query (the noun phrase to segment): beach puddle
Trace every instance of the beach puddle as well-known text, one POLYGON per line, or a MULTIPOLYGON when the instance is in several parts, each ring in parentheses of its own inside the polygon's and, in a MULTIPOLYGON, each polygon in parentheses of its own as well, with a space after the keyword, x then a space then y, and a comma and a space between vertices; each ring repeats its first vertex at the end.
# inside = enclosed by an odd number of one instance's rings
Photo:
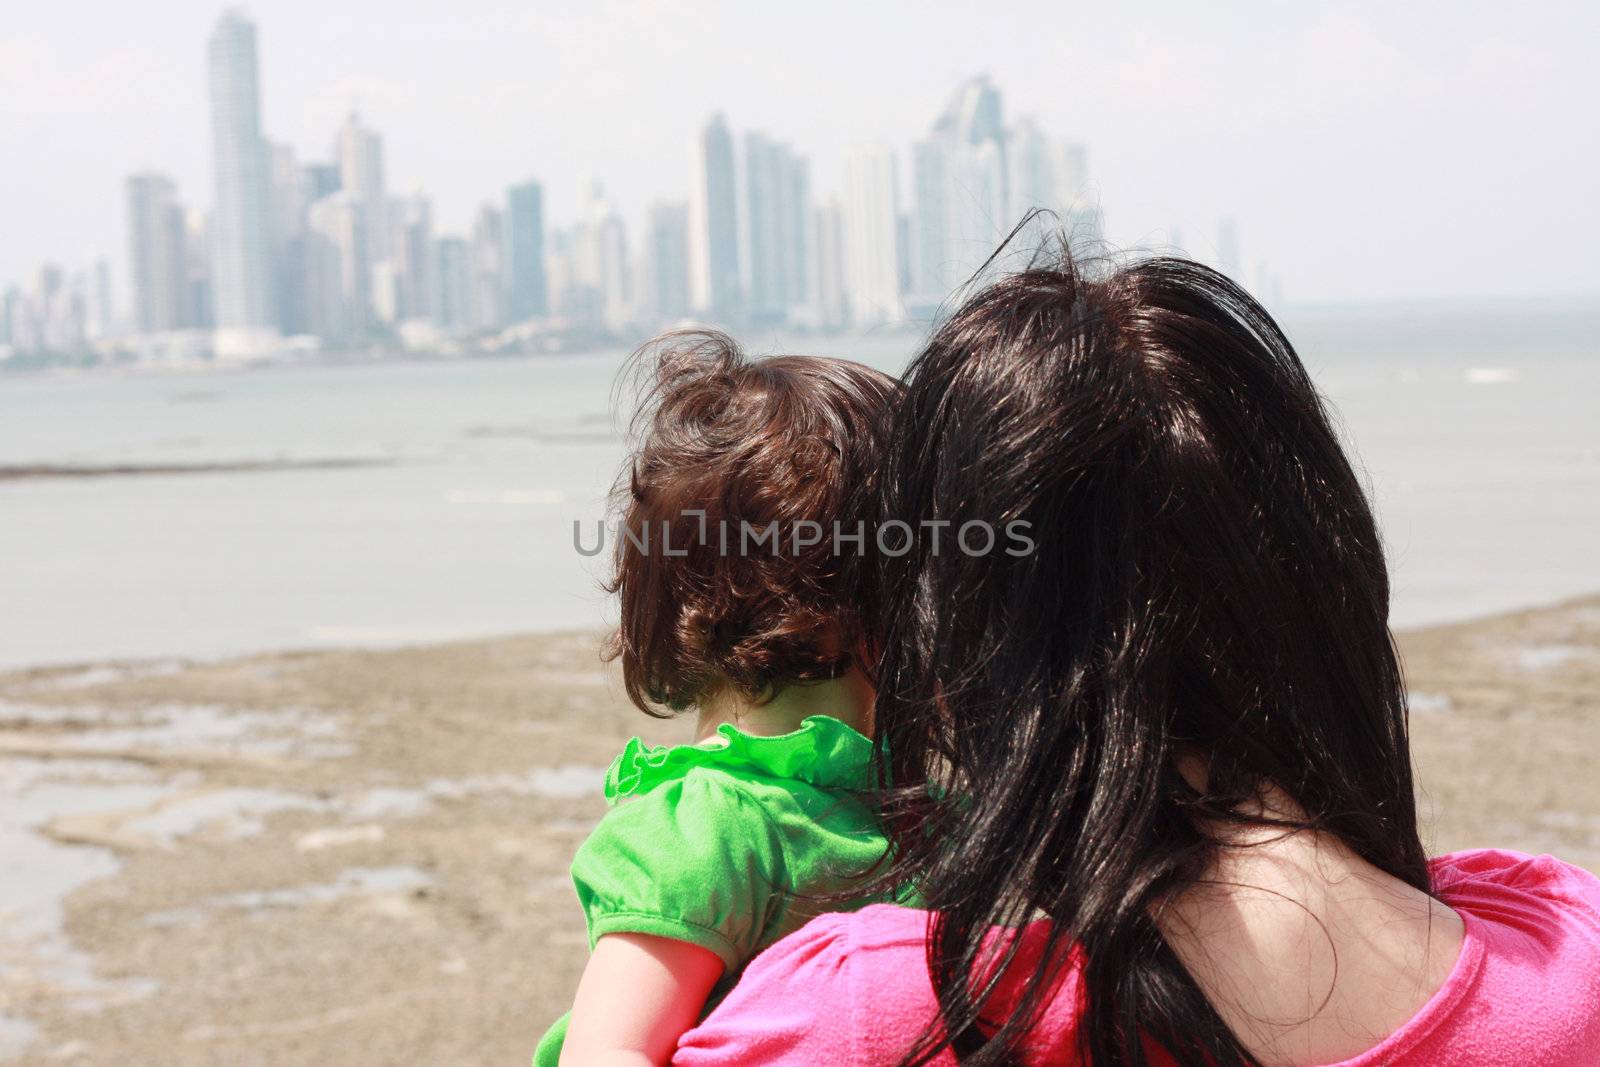
POLYGON ((1453 703, 1450 697, 1446 694, 1433 693, 1421 691, 1412 691, 1407 694, 1407 705, 1410 711, 1424 714, 1450 712, 1453 708, 1453 703))
POLYGON ((314 759, 335 758, 351 754, 352 747, 338 739, 342 730, 331 716, 294 709, 272 710, 250 710, 211 705, 164 705, 142 710, 138 723, 93 731, 76 743, 85 750, 148 749, 172 750, 198 749, 238 756, 280 758, 295 756, 314 759))
POLYGON ((1512 661, 1521 669, 1529 671, 1538 671, 1549 670, 1560 667, 1574 660, 1586 658, 1592 654, 1590 649, 1582 646, 1559 644, 1529 646, 1511 650, 1512 661))
POLYGON ((343 739, 342 727, 334 714, 294 708, 265 710, 202 704, 159 704, 145 707, 109 709, 92 705, 25 704, 0 700, 0 729, 9 728, 34 739, 47 739, 51 748, 84 754, 153 753, 186 753, 260 760, 343 758, 354 753, 354 746, 343 739))
POLYGON ((53 672, 25 687, 25 691, 70 691, 148 678, 174 675, 187 668, 189 664, 179 660, 157 660, 148 662, 121 664, 116 663, 91 665, 79 668, 69 668, 53 672))
POLYGON ((397 865, 393 866, 348 868, 331 881, 288 887, 243 891, 206 897, 191 905, 148 913, 144 920, 148 925, 160 927, 188 926, 203 921, 213 914, 226 911, 240 911, 255 914, 329 904, 351 896, 380 896, 410 892, 432 885, 433 878, 416 867, 397 865))
MULTIPOLYGON (((64 899, 77 888, 116 874, 121 866, 111 849, 92 845, 63 843, 50 836, 50 826, 61 820, 139 810, 159 801, 177 788, 144 768, 116 762, 0 758, 0 846, 4 875, 0 880, 0 1003, 15 1005, 41 995, 66 996, 75 1007, 90 1011, 106 1001, 149 996, 155 984, 139 980, 110 982, 96 976, 91 958, 73 945, 64 931, 64 899)), ((9 1046, 25 1045, 33 1039, 33 1024, 11 1015, 0 1015, 0 1055, 9 1046)))
POLYGON ((563 765, 558 767, 536 768, 526 773, 487 775, 458 779, 434 779, 425 788, 430 795, 442 798, 462 798, 493 793, 561 799, 572 799, 600 795, 603 789, 606 768, 574 765, 563 765))
POLYGON ((265 830, 265 816, 287 811, 328 811, 335 805, 307 795, 269 789, 228 788, 182 797, 160 804, 151 812, 123 823, 121 829, 161 847, 171 848, 181 839, 209 829, 230 840, 257 836, 265 830))

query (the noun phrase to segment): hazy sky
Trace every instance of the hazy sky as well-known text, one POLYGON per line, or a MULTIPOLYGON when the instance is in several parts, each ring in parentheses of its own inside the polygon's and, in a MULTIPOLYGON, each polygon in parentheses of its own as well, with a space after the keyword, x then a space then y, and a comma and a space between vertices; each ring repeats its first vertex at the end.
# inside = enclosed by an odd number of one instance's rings
MULTIPOLYGON (((462 231, 477 204, 527 175, 544 181, 551 221, 574 218, 597 177, 635 220, 651 198, 687 193, 691 137, 712 109, 724 109, 736 129, 761 128, 813 157, 818 192, 836 187, 842 154, 855 142, 906 144, 922 135, 962 78, 985 71, 999 84, 1009 115, 1034 114, 1051 133, 1084 141, 1111 239, 1122 245, 1160 244, 1173 227, 1196 254, 1211 250, 1219 215, 1236 217, 1250 284, 1264 260, 1290 300, 1600 292, 1600 61, 1600 3, 1563 3, 1174 3, 939 3, 596 0, 556 3, 276 0, 246 8, 258 22, 266 131, 309 157, 326 157, 335 127, 353 103, 384 135, 390 189, 430 193, 441 229, 462 231)), ((206 39, 221 4, 180 0, 135 3, 13 3, 0 26, 0 282, 23 279, 45 257, 76 266, 101 253, 124 275, 122 179, 136 169, 170 171, 191 207, 211 202, 204 57, 206 39)))

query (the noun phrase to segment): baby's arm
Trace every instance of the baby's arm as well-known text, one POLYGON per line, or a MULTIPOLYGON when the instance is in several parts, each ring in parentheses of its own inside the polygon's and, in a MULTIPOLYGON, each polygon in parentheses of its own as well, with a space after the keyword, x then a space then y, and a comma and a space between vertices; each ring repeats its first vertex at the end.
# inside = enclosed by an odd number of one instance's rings
POLYGON ((653 1067, 669 1062, 680 1036, 694 1026, 712 989, 725 970, 723 959, 708 949, 680 940, 644 934, 614 933, 599 937, 581 978, 560 1059, 561 1067, 653 1067))

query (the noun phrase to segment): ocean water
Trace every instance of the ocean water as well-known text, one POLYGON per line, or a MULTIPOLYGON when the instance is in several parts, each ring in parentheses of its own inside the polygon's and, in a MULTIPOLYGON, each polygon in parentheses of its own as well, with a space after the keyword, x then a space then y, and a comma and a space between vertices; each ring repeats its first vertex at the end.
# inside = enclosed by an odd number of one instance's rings
MULTIPOLYGON (((602 563, 574 550, 573 521, 591 534, 623 456, 610 402, 621 350, 582 356, 157 374, 114 373, 0 377, 0 465, 120 466, 370 461, 370 465, 0 481, 0 666, 140 657, 206 657, 268 649, 401 644, 526 631, 604 625, 611 615, 599 585, 602 563)), ((1284 315, 1286 328, 1341 419, 1341 429, 1375 494, 1395 584, 1392 622, 1399 627, 1470 617, 1600 589, 1600 300, 1300 309, 1284 315)), ((922 340, 915 332, 800 340, 755 338, 754 351, 798 350, 846 356, 898 371, 922 340)))

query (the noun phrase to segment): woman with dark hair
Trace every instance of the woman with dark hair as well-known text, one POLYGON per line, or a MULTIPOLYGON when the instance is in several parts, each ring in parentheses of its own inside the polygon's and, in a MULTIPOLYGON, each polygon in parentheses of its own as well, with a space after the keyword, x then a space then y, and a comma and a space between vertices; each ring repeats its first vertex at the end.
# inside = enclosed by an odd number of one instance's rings
POLYGON ((880 566, 876 723, 895 857, 882 885, 914 884, 929 910, 884 906, 817 919, 758 958, 722 1006, 680 1042, 675 1064, 1232 1064, 1243 1065, 1600 1064, 1600 881, 1558 860, 1490 850, 1427 858, 1419 837, 1402 673, 1387 625, 1390 589, 1373 513, 1306 370, 1269 314, 1228 278, 1184 259, 1151 259, 1090 279, 1069 263, 1008 277, 972 298, 943 326, 910 367, 883 469, 881 514, 933 531, 1027 522, 1035 550, 972 552, 927 536, 880 566))

